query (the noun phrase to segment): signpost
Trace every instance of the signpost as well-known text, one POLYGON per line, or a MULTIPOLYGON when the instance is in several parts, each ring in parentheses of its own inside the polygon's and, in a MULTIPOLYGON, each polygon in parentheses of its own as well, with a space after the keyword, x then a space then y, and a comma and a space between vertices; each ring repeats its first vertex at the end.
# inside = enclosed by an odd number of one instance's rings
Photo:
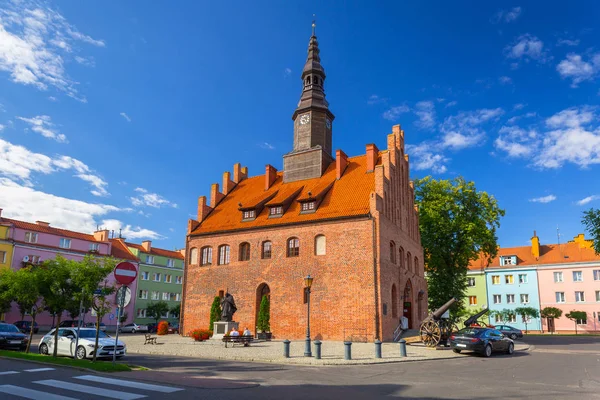
POLYGON ((126 286, 135 281, 138 272, 136 266, 129 262, 120 262, 115 268, 113 273, 116 281, 122 285, 118 290, 116 295, 117 311, 117 322, 114 348, 113 355, 113 365, 115 364, 116 360, 120 321, 123 308, 128 304, 131 298, 131 290, 126 286))

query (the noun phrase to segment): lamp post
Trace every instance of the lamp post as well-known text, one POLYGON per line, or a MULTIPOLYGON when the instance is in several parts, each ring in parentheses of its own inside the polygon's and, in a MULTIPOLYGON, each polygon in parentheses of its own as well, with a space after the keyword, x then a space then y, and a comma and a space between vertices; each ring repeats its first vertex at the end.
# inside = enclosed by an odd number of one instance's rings
POLYGON ((313 279, 309 273, 304 279, 305 286, 307 293, 307 326, 306 333, 305 346, 304 357, 312 357, 311 347, 310 330, 310 296, 313 279))

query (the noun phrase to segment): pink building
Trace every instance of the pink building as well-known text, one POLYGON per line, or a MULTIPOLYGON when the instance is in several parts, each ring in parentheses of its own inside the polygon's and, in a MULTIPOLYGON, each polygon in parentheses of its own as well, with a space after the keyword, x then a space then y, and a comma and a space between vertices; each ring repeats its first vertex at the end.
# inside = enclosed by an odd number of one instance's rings
MULTIPOLYGON (((129 261, 138 267, 138 260, 119 239, 109 239, 109 230, 98 231, 93 234, 87 234, 51 227, 49 223, 40 221, 33 223, 4 218, 0 215, 0 223, 10 225, 8 239, 14 245, 12 267, 15 271, 30 263, 38 263, 54 258, 59 254, 67 259, 80 260, 88 254, 94 254, 98 256, 112 256, 120 260, 129 261)), ((41 329, 52 327, 54 318, 45 311, 37 316, 36 320, 41 329)), ((5 321, 11 323, 22 319, 17 305, 13 304, 11 311, 5 314, 5 321)), ((128 318, 126 323, 131 322, 135 316, 134 305, 134 298, 125 308, 128 318)), ((103 321, 109 329, 116 327, 116 318, 109 315, 104 316, 103 321)), ((133 295, 137 290, 137 280, 129 286, 133 295)), ((88 314, 84 317, 86 322, 95 321, 95 317, 88 314)), ((111 273, 108 278, 110 284, 116 283, 111 273)), ((60 320, 71 319, 68 314, 64 313, 60 320)), ((116 314, 116 307, 112 314, 116 314)))

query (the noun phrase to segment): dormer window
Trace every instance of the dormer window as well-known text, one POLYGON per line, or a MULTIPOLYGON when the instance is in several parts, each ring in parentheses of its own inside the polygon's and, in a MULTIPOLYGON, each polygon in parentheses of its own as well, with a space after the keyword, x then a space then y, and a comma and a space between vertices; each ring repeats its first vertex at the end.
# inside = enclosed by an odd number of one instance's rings
POLYGON ((243 211, 243 220, 252 220, 256 218, 256 210, 246 210, 248 211, 243 211))
POLYGON ((273 206, 275 207, 270 207, 270 213, 269 211, 270 216, 281 216, 283 213, 283 207, 281 206, 273 206))
POLYGON ((500 258, 500 262, 501 266, 517 265, 517 257, 515 256, 501 256, 500 258))
POLYGON ((309 201, 301 203, 301 212, 314 212, 316 208, 316 200, 312 200, 310 201, 309 201))

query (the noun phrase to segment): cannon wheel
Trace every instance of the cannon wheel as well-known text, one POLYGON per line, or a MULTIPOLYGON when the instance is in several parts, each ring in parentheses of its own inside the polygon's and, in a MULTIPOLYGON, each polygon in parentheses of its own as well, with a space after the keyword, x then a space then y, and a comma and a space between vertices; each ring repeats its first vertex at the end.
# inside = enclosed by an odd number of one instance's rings
POLYGON ((424 321, 421 326, 420 330, 420 334, 422 342, 428 347, 436 347, 439 343, 441 339, 442 333, 439 325, 437 322, 429 320, 430 321, 424 321))

